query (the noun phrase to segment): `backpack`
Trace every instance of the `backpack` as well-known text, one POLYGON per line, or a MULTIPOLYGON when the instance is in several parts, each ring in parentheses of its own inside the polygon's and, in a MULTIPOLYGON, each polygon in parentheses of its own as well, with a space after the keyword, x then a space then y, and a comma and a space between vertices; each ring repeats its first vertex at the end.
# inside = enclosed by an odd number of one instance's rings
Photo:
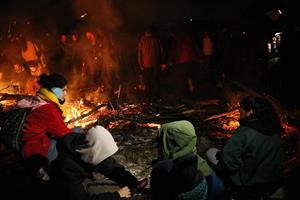
POLYGON ((20 135, 22 132, 23 127, 25 120, 26 117, 30 110, 31 109, 25 108, 15 108, 10 110, 6 111, 0 113, 0 141, 8 148, 16 152, 20 151, 21 144, 21 140, 20 135))

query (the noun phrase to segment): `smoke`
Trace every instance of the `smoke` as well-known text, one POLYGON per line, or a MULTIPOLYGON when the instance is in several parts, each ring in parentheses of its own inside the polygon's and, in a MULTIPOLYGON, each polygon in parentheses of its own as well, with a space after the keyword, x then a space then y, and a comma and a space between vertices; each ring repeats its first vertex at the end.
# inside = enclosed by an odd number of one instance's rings
POLYGON ((66 0, 62 1, 56 0, 47 0, 46 2, 37 4, 36 2, 23 2, 21 7, 11 3, 9 12, 1 18, 1 32, 0 36, 1 48, 1 58, 0 69, 2 82, 15 82, 20 75, 16 74, 14 70, 14 64, 20 64, 28 73, 28 68, 22 56, 22 52, 25 48, 26 41, 31 40, 37 45, 50 73, 54 72, 63 74, 72 83, 74 88, 79 87, 83 89, 104 85, 104 90, 110 93, 117 89, 121 81, 123 72, 128 73, 124 76, 131 75, 131 70, 125 69, 126 66, 135 67, 135 58, 129 49, 135 50, 135 43, 134 36, 126 32, 124 28, 124 19, 120 11, 120 4, 115 0, 74 0, 76 1, 66 0), (64 34, 68 40, 64 44, 60 42, 60 37, 64 34), (123 65, 123 69, 120 69, 120 65, 123 65))
POLYGON ((115 30, 121 27, 122 27, 123 23, 120 12, 118 10, 116 4, 114 4, 114 1, 110 0, 88 0, 90 1, 82 0, 75 0, 73 4, 73 8, 77 19, 82 21, 83 23, 87 24, 88 27, 101 27, 106 30, 111 31, 115 30))

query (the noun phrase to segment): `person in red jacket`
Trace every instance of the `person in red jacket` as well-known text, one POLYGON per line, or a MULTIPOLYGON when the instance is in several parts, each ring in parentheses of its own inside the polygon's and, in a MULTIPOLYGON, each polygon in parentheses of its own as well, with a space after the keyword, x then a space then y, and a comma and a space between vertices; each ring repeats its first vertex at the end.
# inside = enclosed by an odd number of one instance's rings
POLYGON ((162 46, 159 38, 158 38, 156 29, 152 26, 147 30, 144 33, 141 37, 138 44, 138 61, 139 67, 143 75, 144 80, 146 88, 146 92, 149 97, 159 97, 160 95, 160 79, 162 59, 162 46))
POLYGON ((48 164, 56 158, 58 154, 56 148, 56 140, 61 137, 72 132, 64 122, 65 113, 61 106, 65 100, 67 85, 67 80, 59 74, 54 73, 49 75, 43 74, 39 77, 39 82, 40 87, 35 97, 27 98, 23 99, 17 103, 18 106, 24 108, 31 108, 30 112, 26 117, 21 136, 22 145, 21 148, 21 155, 23 159, 25 168, 35 175, 44 180, 48 180, 49 179, 46 168, 47 168, 48 164))

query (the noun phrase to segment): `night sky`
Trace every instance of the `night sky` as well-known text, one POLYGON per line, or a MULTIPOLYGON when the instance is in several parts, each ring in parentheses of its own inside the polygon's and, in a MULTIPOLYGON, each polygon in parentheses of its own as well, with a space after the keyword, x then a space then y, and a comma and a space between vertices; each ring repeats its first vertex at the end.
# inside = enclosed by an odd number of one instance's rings
MULTIPOLYGON (((273 1, 268 0, 266 1, 251 0, 237 1, 226 1, 212 0, 208 1, 194 0, 107 0, 108 4, 112 4, 115 9, 128 21, 167 21, 182 20, 192 18, 195 20, 219 20, 223 21, 238 22, 242 20, 246 17, 260 15, 264 10, 281 5, 277 0, 273 1)), ((87 1, 77 0, 73 1, 69 0, 3 0, 1 4, 2 13, 2 17, 1 21, 5 20, 5 16, 18 16, 23 15, 27 16, 44 18, 47 16, 57 20, 57 17, 64 21, 64 14, 69 15, 75 10, 75 16, 72 17, 79 17, 76 10, 81 9, 82 11, 87 8, 94 5, 98 6, 101 0, 91 0, 87 1)), ((93 12, 98 12, 95 8, 93 12)))

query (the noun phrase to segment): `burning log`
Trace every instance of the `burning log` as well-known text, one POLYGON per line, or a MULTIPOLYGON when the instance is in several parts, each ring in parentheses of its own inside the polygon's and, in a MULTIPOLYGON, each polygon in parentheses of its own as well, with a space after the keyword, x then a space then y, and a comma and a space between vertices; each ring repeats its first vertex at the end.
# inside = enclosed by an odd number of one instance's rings
POLYGON ((238 119, 239 117, 239 111, 240 110, 237 109, 224 113, 216 115, 210 117, 205 119, 204 121, 206 121, 219 118, 224 117, 238 119))
POLYGON ((4 93, 0 93, 0 101, 7 100, 20 100, 27 97, 31 97, 31 95, 23 94, 14 94, 4 93))
POLYGON ((89 112, 85 113, 78 117, 72 119, 65 123, 68 125, 80 120, 91 115, 96 112, 101 108, 105 106, 108 106, 106 105, 108 104, 104 103, 102 104, 101 104, 95 107, 91 110, 89 112))

